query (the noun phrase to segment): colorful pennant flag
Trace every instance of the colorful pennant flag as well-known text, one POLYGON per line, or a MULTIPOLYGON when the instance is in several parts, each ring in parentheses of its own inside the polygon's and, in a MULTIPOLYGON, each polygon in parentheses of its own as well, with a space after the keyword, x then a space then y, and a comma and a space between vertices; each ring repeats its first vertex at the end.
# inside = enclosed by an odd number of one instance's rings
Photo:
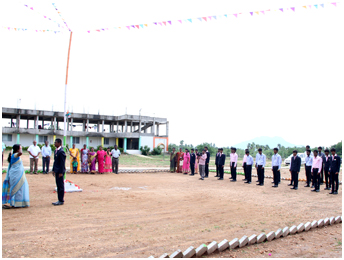
MULTIPOLYGON (((63 25, 54 20, 50 19, 52 18, 47 18, 47 16, 42 14, 42 13, 38 11, 37 12, 35 8, 35 12, 36 12, 41 15, 45 18, 46 18, 51 21, 57 24, 58 27, 64 28, 63 25)), ((30 9, 30 10, 34 10, 34 9, 33 7, 29 7, 29 6, 25 4, 24 6, 30 9)))
POLYGON ((71 31, 71 30, 68 26, 66 22, 64 20, 61 15, 61 12, 59 12, 55 4, 56 3, 52 3, 53 6, 61 18, 68 30, 71 31))

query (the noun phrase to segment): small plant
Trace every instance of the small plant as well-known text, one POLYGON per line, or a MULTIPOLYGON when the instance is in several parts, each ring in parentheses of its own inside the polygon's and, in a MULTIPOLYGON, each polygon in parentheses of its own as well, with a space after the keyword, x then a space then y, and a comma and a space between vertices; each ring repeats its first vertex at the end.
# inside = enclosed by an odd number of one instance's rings
POLYGON ((160 155, 162 151, 162 148, 158 147, 156 147, 156 149, 155 147, 151 153, 153 155, 160 155))
POLYGON ((2 173, 7 173, 7 171, 6 170, 2 170, 2 173))
POLYGON ((142 146, 141 145, 140 150, 142 154, 143 155, 149 155, 150 148, 146 145, 144 147, 142 146))

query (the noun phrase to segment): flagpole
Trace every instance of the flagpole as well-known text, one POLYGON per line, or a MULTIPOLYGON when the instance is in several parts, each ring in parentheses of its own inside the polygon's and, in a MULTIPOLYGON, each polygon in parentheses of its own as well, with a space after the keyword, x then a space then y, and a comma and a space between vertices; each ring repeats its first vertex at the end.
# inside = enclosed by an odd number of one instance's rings
POLYGON ((70 51, 72 36, 72 30, 70 33, 70 38, 68 52, 67 62, 66 75, 65 89, 64 98, 64 138, 63 143, 66 148, 67 127, 66 124, 66 108, 67 100, 66 102, 67 96, 67 89, 68 77, 69 61, 70 55, 70 51))

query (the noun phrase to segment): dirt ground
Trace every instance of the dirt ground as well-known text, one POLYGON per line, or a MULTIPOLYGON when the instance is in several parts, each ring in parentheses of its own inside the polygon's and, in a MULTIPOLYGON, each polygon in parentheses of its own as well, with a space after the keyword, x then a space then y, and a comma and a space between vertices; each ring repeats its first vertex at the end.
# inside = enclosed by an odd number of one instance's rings
MULTIPOLYGON (((167 173, 134 174, 72 175, 67 173, 67 178, 82 188, 83 192, 65 194, 65 205, 56 207, 50 204, 58 199, 53 191, 55 186, 53 175, 27 175, 30 188, 30 208, 2 210, 2 257, 147 257, 151 255, 158 257, 164 253, 172 254, 177 249, 185 250, 190 246, 198 247, 201 243, 219 242, 248 235, 274 231, 281 228, 327 217, 342 215, 342 189, 340 185, 339 195, 330 195, 326 192, 315 193, 301 186, 298 191, 290 190, 285 180, 277 190, 267 185, 259 187, 254 184, 244 184, 241 180, 244 176, 238 176, 238 183, 229 182, 227 174, 224 181, 218 181, 210 172, 210 178, 200 181, 197 176, 189 176, 167 173), (126 187, 130 190, 117 190, 113 187, 126 187)), ((236 252, 236 257, 263 257, 267 255, 259 252, 266 247, 273 250, 273 257, 341 257, 341 223, 339 228, 334 226, 278 240, 258 246, 258 251, 254 247, 246 248, 247 254, 240 249, 236 252), (329 230, 323 235, 323 230, 329 230)))

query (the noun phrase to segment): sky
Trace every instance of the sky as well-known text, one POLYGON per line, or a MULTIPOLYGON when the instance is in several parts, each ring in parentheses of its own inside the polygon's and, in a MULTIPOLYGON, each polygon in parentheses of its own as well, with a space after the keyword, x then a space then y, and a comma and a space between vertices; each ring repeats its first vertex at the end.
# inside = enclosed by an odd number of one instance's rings
MULTIPOLYGON (((310 0, 251 0, 237 0, 227 1, 211 0, 195 1, 187 0, 162 1, 69 1, 55 0, 56 5, 69 28, 73 31, 70 58, 67 97, 69 111, 113 115, 138 114, 141 108, 141 115, 167 118, 169 122, 169 143, 178 143, 183 139, 184 143, 196 145, 205 142, 214 143, 218 146, 228 146, 260 136, 279 136, 296 145, 331 145, 342 140, 343 127, 342 114, 343 64, 344 52, 342 3, 334 7, 330 2, 310 0), (205 22, 194 19, 192 23, 179 23, 175 20, 227 14, 228 18, 205 22), (303 9, 302 5, 325 3, 325 8, 303 9), (148 28, 127 30, 125 25, 149 24, 148 28), (150 26, 154 22, 172 20, 172 26, 150 26), (276 10, 251 16, 249 11, 276 10), (296 7, 296 12, 284 10, 283 14, 278 8, 296 7), (109 27, 109 31, 99 33, 94 30, 109 27), (242 13, 237 19, 232 13, 242 13)), ((62 21, 49 1, 13 1, 5 0, 0 2, 0 64, 1 103, 3 107, 17 107, 17 99, 21 99, 20 108, 63 111, 67 56, 70 32, 57 26, 62 21), (64 33, 38 33, 34 30, 59 30, 64 33), (28 28, 26 32, 9 30, 3 27, 28 28), (53 20, 43 19, 43 14, 53 20), (25 4, 35 9, 30 10, 25 4)))

